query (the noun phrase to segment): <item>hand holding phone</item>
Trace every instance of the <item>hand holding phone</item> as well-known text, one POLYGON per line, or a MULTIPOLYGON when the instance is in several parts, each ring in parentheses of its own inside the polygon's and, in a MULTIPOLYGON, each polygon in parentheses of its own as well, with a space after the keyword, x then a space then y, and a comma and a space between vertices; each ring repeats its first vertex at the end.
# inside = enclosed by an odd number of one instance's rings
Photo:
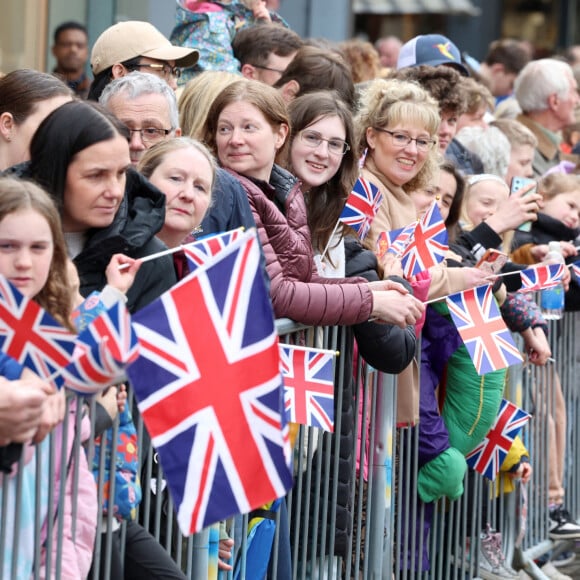
MULTIPOLYGON (((512 178, 510 190, 510 195, 533 184, 535 186, 526 191, 525 195, 535 194, 537 191, 537 183, 534 179, 525 177, 519 177, 517 176, 512 178)), ((531 229, 532 221, 528 221, 523 223, 516 228, 520 231, 529 232, 531 229)))

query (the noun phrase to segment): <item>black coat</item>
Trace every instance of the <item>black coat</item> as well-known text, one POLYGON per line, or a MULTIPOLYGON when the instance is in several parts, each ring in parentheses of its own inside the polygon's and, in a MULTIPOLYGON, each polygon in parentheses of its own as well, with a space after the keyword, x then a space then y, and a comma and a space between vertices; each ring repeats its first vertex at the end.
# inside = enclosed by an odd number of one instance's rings
MULTIPOLYGON (((81 284, 80 289, 81 294, 86 297, 93 291, 102 289, 106 284, 105 270, 113 254, 122 253, 134 258, 141 258, 167 248, 155 235, 163 227, 165 216, 165 196, 136 171, 128 169, 125 195, 112 224, 106 228, 91 231, 83 249, 74 259, 79 275, 81 284)), ((127 294, 127 305, 130 312, 135 312, 154 300, 177 282, 172 257, 168 255, 142 264, 133 284, 127 294)))

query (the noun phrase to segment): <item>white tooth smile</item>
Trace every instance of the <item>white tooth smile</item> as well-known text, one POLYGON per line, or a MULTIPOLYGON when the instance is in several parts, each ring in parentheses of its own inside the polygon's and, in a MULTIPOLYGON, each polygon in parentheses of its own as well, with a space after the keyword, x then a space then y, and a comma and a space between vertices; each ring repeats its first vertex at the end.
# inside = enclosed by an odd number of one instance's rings
POLYGON ((325 166, 323 165, 318 164, 311 162, 310 163, 311 167, 315 168, 316 169, 321 170, 325 169, 325 166))
POLYGON ((398 159, 398 162, 405 165, 412 166, 414 165, 414 161, 406 159, 398 159))

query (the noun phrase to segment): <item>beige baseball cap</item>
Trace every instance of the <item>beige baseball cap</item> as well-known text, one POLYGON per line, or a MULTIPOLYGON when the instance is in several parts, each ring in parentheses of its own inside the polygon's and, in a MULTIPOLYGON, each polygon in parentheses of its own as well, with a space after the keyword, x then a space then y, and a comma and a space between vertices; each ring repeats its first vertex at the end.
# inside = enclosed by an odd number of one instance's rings
POLYGON ((111 26, 102 33, 96 41, 91 52, 91 65, 94 76, 116 64, 141 56, 164 61, 175 61, 176 66, 183 67, 190 67, 197 63, 200 53, 194 49, 172 45, 168 39, 150 23, 141 21, 124 21, 111 26))

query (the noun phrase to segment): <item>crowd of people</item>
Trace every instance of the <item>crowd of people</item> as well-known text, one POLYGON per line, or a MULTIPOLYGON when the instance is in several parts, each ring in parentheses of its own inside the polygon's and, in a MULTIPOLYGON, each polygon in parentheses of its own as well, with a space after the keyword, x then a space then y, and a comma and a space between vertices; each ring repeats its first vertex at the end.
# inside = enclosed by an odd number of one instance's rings
MULTIPOLYGON (((189 274, 186 257, 179 251, 142 263, 143 257, 193 241, 199 236, 243 228, 257 228, 274 316, 313 326, 339 326, 357 348, 343 353, 344 389, 335 404, 342 416, 342 429, 333 435, 332 461, 340 461, 336 514, 332 557, 345 558, 352 548, 352 497, 355 470, 367 472, 368 460, 357 457, 355 360, 358 353, 375 370, 398 375, 396 424, 417 430, 419 467, 411 488, 426 507, 420 533, 427 537, 436 500, 462 496, 467 454, 483 439, 496 417, 506 384, 506 368, 479 376, 441 298, 489 283, 508 328, 522 336, 526 357, 533 365, 546 366, 551 356, 546 322, 538 305, 520 291, 519 277, 493 278, 478 265, 488 249, 501 250, 507 259, 502 272, 514 272, 549 260, 550 242, 559 242, 564 260, 577 260, 576 238, 580 235, 580 164, 577 158, 580 129, 579 69, 560 56, 535 60, 524 43, 508 39, 493 42, 483 63, 465 58, 451 40, 438 34, 420 35, 404 43, 394 36, 371 43, 353 39, 338 44, 299 37, 265 2, 179 2, 171 42, 149 23, 134 21, 116 23, 102 33, 90 49, 91 81, 83 65, 89 51, 86 27, 71 21, 55 30, 53 53, 58 62, 53 74, 19 69, 0 77, 0 274, 70 330, 76 330, 72 311, 95 292, 103 306, 120 301, 134 314, 189 274), (417 275, 405 277, 400 257, 380 251, 380 234, 413 224, 434 204, 438 205, 451 241, 445 261, 417 275), (345 203, 359 176, 381 192, 383 200, 364 240, 339 220, 345 203), (534 183, 510 194, 513 178, 534 178, 534 183)), ((85 578, 185 578, 184 573, 135 513, 142 496, 137 456, 115 451, 118 444, 136 436, 134 408, 125 404, 132 385, 111 386, 87 406, 48 383, 3 353, 0 357, 0 455, 6 476, 2 480, 2 520, 21 522, 12 553, 5 550, 0 577, 26 578, 38 569, 42 577, 85 578), (122 474, 113 497, 97 497, 99 452, 90 466, 83 453, 73 453, 72 441, 86 442, 95 437, 100 453, 119 454, 117 468, 122 474), (46 490, 36 493, 38 474, 48 477, 48 434, 62 442, 56 489, 66 488, 64 505, 55 505, 46 490), (57 555, 46 545, 46 525, 41 525, 42 546, 35 547, 34 521, 62 530, 63 546, 57 555), (113 533, 112 556, 93 557, 97 534, 113 533)), ((550 539, 580 539, 580 527, 566 509, 564 482, 567 413, 559 380, 546 395, 557 401, 549 421, 549 456, 532 458, 518 438, 500 471, 507 482, 531 479, 532 463, 549 462, 550 539)), ((501 555, 501 545, 486 540, 498 534, 483 522, 480 567, 486 578, 522 578, 501 555)), ((281 502, 278 553, 269 570, 270 577, 292 578, 290 523, 313 515, 289 512, 281 502)), ((564 280, 567 310, 577 310, 580 283, 568 270, 564 280)), ((231 570, 233 542, 225 533, 220 542, 220 569, 231 570)), ((398 539, 403 570, 420 543, 398 539)), ((310 477, 301 483, 302 494, 316 496, 320 492, 310 477)), ((418 558, 425 571, 430 567, 426 541, 418 558)), ((543 569, 550 578, 567 578, 548 562, 543 569)), ((145 432, 141 455, 151 454, 151 443, 145 432)), ((346 577, 357 572, 336 569, 346 577)))

